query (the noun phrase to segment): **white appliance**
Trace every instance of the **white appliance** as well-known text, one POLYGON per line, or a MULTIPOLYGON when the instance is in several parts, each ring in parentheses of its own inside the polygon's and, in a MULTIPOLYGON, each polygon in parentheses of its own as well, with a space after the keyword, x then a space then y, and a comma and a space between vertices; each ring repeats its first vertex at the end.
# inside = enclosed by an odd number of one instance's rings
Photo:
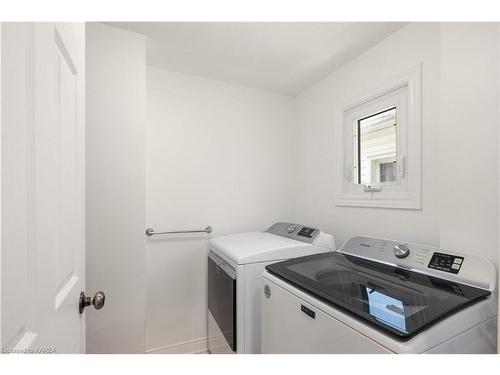
POLYGON ((363 237, 353 237, 338 251, 280 262, 266 267, 261 291, 262 305, 262 353, 496 353, 497 308, 496 271, 492 263, 478 256, 447 251, 426 245, 363 237))
POLYGON ((261 277, 266 265, 281 260, 335 250, 335 245, 333 237, 315 228, 289 223, 276 223, 265 232, 254 232, 231 235, 215 238, 209 241, 208 268, 208 345, 210 353, 260 353, 261 298, 260 300, 261 277))

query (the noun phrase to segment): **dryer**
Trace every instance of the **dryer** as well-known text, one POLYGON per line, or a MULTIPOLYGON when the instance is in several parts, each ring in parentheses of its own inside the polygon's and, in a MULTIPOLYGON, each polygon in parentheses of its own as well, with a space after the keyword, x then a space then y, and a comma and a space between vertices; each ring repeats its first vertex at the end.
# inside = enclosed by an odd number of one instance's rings
POLYGON ((261 339, 261 302, 260 295, 261 277, 266 266, 279 261, 302 256, 331 251, 335 249, 335 244, 333 236, 322 232, 317 228, 291 223, 276 223, 264 232, 253 232, 230 235, 214 238, 209 241, 208 257, 208 346, 210 353, 260 353, 261 339))
POLYGON ((496 353, 497 307, 496 270, 490 261, 475 255, 446 250, 420 244, 364 237, 354 237, 345 243, 339 251, 303 257, 269 265, 263 276, 262 297, 262 352, 267 353, 496 353))

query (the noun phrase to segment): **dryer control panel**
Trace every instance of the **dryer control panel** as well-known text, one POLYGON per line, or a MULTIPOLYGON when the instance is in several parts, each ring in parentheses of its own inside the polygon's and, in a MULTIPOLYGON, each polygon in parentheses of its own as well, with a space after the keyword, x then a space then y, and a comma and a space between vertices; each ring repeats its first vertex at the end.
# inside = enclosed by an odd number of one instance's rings
POLYGON ((319 234, 320 230, 316 228, 312 227, 305 226, 300 224, 279 222, 272 225, 267 231, 268 232, 277 235, 308 243, 312 243, 319 234))
POLYGON ((474 254, 466 254, 444 250, 436 247, 415 243, 358 236, 351 238, 339 250, 340 252, 357 256, 367 259, 408 269, 445 279, 452 280, 491 290, 495 288, 496 278, 495 268, 491 262, 474 254))

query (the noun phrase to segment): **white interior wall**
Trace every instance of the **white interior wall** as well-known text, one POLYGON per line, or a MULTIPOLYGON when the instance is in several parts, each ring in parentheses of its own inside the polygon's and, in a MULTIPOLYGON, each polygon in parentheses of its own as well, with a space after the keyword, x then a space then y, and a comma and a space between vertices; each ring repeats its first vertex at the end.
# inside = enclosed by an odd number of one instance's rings
POLYGON ((440 135, 439 140, 440 153, 439 166, 440 240, 443 247, 454 248, 478 253, 498 263, 498 230, 499 226, 498 209, 499 196, 498 169, 499 148, 498 144, 499 124, 498 102, 499 98, 499 42, 498 25, 494 23, 471 24, 457 23, 443 23, 440 28, 441 56, 441 64, 440 75, 441 85, 439 105, 441 110, 439 126, 440 135))
POLYGON ((381 42, 365 53, 347 64, 298 96, 297 103, 300 129, 297 141, 299 178, 297 182, 300 187, 298 199, 299 205, 297 214, 300 221, 313 223, 322 229, 335 234, 339 246, 351 236, 361 234, 371 236, 421 242, 439 245, 438 181, 439 171, 436 165, 439 149, 438 141, 439 105, 439 24, 410 24, 381 42), (423 210, 411 210, 345 207, 335 206, 334 197, 337 183, 343 183, 335 180, 336 173, 334 132, 343 125, 336 122, 335 109, 358 92, 363 92, 400 74, 414 67, 420 62, 423 66, 423 210))
MULTIPOLYGON (((171 230, 197 228, 214 225, 213 237, 243 231, 263 230, 277 220, 293 220, 294 204, 291 180, 294 167, 295 111, 293 98, 268 92, 148 67, 147 73, 146 180, 146 223, 157 230, 171 230)), ((147 240, 147 285, 146 350, 158 352, 180 352, 206 350, 206 271, 207 235, 156 237, 147 240)))
POLYGON ((498 258, 498 28, 492 24, 433 24, 417 23, 406 26, 303 93, 297 99, 299 121, 298 152, 299 188, 297 217, 299 221, 312 223, 335 234, 340 243, 357 234, 420 242, 483 255, 497 263, 498 258), (336 125, 333 111, 336 103, 356 93, 386 80, 422 62, 423 67, 423 210, 408 210, 338 207, 334 205, 335 171, 333 140, 336 125))
MULTIPOLYGON (((145 151, 139 125, 123 140, 118 122, 106 117, 103 130, 89 135, 103 140, 88 139, 99 146, 93 165, 102 177, 106 170, 119 169, 108 176, 110 182, 118 173, 115 187, 125 183, 137 187, 142 182, 140 173, 123 178, 131 168, 140 172, 141 150, 146 153, 146 221, 142 222, 139 198, 130 207, 98 192, 98 183, 92 193, 97 203, 112 199, 117 216, 99 218, 94 225, 96 231, 121 215, 126 218, 137 217, 135 224, 120 232, 118 243, 114 234, 106 247, 91 251, 89 272, 106 273, 97 267, 100 260, 119 260, 118 269, 128 269, 139 283, 121 288, 125 292, 146 290, 146 349, 153 352, 180 352, 204 350, 206 300, 205 277, 206 237, 149 239, 146 246, 146 271, 144 275, 144 254, 140 250, 131 257, 123 256, 121 247, 132 249, 126 241, 129 235, 140 243, 145 225, 161 230, 215 226, 214 236, 249 230, 260 230, 276 220, 292 220, 314 225, 335 234, 339 245, 352 235, 361 234, 415 241, 481 254, 498 263, 498 82, 499 30, 492 24, 419 24, 408 25, 295 98, 151 68, 146 69, 147 118, 145 151), (334 206, 335 176, 334 149, 334 108, 344 97, 388 79, 422 61, 423 65, 423 210, 411 210, 338 207, 334 206), (143 286, 140 273, 148 280, 143 286)), ((112 52, 116 48, 124 52, 129 35, 111 33, 117 37, 95 42, 100 47, 96 50, 119 67, 130 57, 112 52)), ((118 74, 111 77, 100 76, 101 81, 117 85, 115 95, 131 94, 120 88, 118 74)), ((106 105, 117 107, 109 98, 94 107, 107 113, 106 105)), ((130 277, 119 273, 116 282, 131 282, 130 277)), ((113 311, 113 319, 125 311, 120 305, 120 312, 113 311)), ((142 62, 133 68, 133 75, 137 75, 142 62)), ((138 48, 128 52, 135 57, 143 42, 138 48)), ((120 102, 120 108, 126 112, 127 104, 120 102)))
POLYGON ((86 309, 87 327, 87 353, 142 353, 144 348, 145 302, 145 137, 145 38, 141 35, 101 24, 87 23, 86 31, 87 169, 87 241, 86 294, 91 295, 102 289, 106 295, 106 302, 103 310, 86 309))

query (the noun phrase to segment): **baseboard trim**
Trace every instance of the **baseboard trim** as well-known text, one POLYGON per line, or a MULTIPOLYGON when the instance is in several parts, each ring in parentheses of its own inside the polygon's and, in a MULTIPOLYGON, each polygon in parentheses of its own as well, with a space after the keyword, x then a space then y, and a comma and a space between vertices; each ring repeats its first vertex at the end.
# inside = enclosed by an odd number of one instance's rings
POLYGON ((191 340, 167 346, 159 347, 146 350, 146 354, 208 354, 208 344, 207 337, 202 337, 200 338, 191 340))

